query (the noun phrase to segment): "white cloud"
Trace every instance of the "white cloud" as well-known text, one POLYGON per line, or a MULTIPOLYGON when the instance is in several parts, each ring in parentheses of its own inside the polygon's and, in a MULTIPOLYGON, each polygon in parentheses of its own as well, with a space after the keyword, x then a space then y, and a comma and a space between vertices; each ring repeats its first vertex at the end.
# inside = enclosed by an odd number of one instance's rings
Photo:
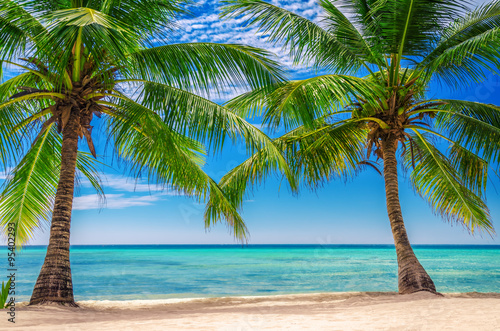
MULTIPOLYGON (((103 182, 102 184, 104 189, 111 189, 116 191, 127 192, 133 192, 140 193, 138 192, 160 193, 163 195, 180 195, 172 189, 162 187, 154 184, 149 184, 144 180, 139 178, 135 179, 130 177, 108 174, 103 176, 103 182)), ((90 187, 91 185, 89 181, 85 178, 82 178, 81 184, 86 187, 90 187)))
MULTIPOLYGON (((224 43, 233 43, 244 44, 265 49, 277 55, 278 61, 296 73, 300 73, 306 69, 306 67, 294 66, 288 55, 278 46, 268 43, 262 33, 255 27, 242 27, 247 18, 243 17, 228 19, 220 19, 217 14, 210 12, 210 13, 195 17, 182 19, 177 22, 183 30, 182 36, 177 39, 182 42, 210 41, 224 43)), ((272 0, 271 3, 310 19, 316 21, 321 10, 316 1, 317 0, 296 1, 272 0)), ((208 1, 207 4, 214 5, 214 10, 217 11, 217 1, 208 1)))
POLYGON ((194 24, 190 26, 192 27, 191 28, 196 30, 203 29, 207 28, 209 26, 205 24, 194 24))
POLYGON ((105 186, 112 189, 120 191, 133 192, 145 192, 156 191, 160 189, 160 188, 154 186, 143 182, 144 181, 134 179, 129 177, 123 177, 115 175, 106 175, 106 179, 103 181, 105 186))
MULTIPOLYGON (((165 196, 179 196, 183 193, 167 188, 164 189, 156 185, 150 185, 144 180, 111 174, 107 174, 103 180, 103 189, 106 192, 110 189, 114 191, 114 193, 105 193, 105 202, 96 194, 88 194, 80 196, 74 198, 74 210, 88 210, 105 208, 110 209, 121 209, 130 207, 145 206, 153 205, 157 201, 163 200, 165 196)), ((82 180, 82 185, 89 187, 91 186, 86 178, 82 180)))
MULTIPOLYGON (((95 194, 87 194, 80 196, 74 198, 74 210, 86 210, 106 208, 109 209, 121 209, 131 207, 152 205, 157 201, 163 200, 164 196, 179 196, 184 194, 168 188, 163 188, 154 184, 150 185, 143 180, 124 176, 112 175, 106 175, 103 179, 102 187, 105 193, 105 200, 101 199, 99 195, 95 194), (114 193, 107 193, 110 189, 114 193)), ((86 178, 82 178, 81 184, 86 187, 91 187, 90 183, 86 178)))
POLYGON ((131 207, 152 205, 155 202, 161 200, 162 195, 160 194, 141 196, 133 196, 127 197, 123 194, 107 194, 105 203, 103 205, 98 195, 96 194, 91 194, 74 198, 73 210, 87 210, 104 208, 113 209, 121 209, 131 207))

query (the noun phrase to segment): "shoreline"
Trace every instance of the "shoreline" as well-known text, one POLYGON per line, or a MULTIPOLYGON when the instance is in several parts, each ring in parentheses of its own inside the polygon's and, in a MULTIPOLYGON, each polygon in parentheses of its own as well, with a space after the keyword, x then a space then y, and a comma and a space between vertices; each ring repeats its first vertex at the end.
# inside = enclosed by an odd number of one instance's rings
MULTIPOLYGON (((58 329, 79 330, 248 330, 273 330, 277 329, 306 330, 447 330, 500 330, 500 293, 444 293, 442 297, 425 292, 419 292, 409 295, 399 295, 394 292, 331 292, 327 293, 287 294, 281 295, 168 299, 115 301, 109 300, 86 300, 77 302, 81 308, 71 308, 52 305, 29 307, 20 302, 16 306, 16 328, 22 327, 22 330, 51 330, 58 329)), ((0 323, 0 330, 13 326, 3 317, 0 323)))
MULTIPOLYGON (((347 291, 345 292, 314 292, 292 293, 265 295, 239 295, 196 297, 162 298, 164 299, 132 299, 118 300, 98 299, 82 300, 74 301, 79 304, 88 305, 96 304, 104 306, 108 304, 118 307, 122 305, 124 306, 132 304, 147 305, 159 305, 168 304, 187 303, 197 301, 207 301, 225 299, 242 299, 246 300, 259 299, 264 299, 268 300, 305 297, 309 298, 320 297, 338 297, 338 299, 355 297, 360 296, 378 297, 387 296, 396 296, 399 292, 375 291, 367 291, 363 292, 357 291, 347 291)), ((496 298, 500 299, 500 292, 441 292, 439 293, 448 298, 496 298)), ((27 307, 27 301, 20 301, 15 303, 19 307, 27 307)))

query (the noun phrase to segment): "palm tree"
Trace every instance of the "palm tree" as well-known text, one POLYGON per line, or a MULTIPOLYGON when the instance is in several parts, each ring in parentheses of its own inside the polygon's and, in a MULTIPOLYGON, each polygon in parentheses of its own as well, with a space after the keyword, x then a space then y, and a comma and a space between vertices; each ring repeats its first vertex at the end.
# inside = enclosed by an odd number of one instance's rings
MULTIPOLYGON (((272 148, 271 140, 255 128, 223 107, 202 97, 229 86, 256 88, 281 81, 282 72, 276 62, 267 58, 268 52, 242 45, 206 43, 167 44, 162 40, 170 40, 176 28, 174 19, 186 13, 185 1, 167 0, 0 0, 0 61, 18 74, 0 84, 0 151, 4 168, 13 166, 10 177, 5 183, 0 205, 1 224, 5 232, 9 224, 16 229, 16 241, 19 246, 32 237, 35 228, 50 221, 50 239, 45 260, 33 291, 30 304, 53 302, 75 306, 69 256, 71 216, 76 174, 83 174, 102 193, 99 179, 94 142, 96 134, 92 132, 95 117, 102 118, 99 125, 122 165, 135 175, 147 176, 148 180, 203 201, 208 198, 215 206, 216 214, 207 213, 205 219, 207 227, 224 218, 237 238, 245 239, 246 228, 237 211, 218 186, 202 169, 207 148, 215 152, 220 151, 225 140, 245 138, 247 149, 253 152, 266 146, 272 148), (85 140, 90 152, 80 151, 79 141, 85 140)), ((268 158, 277 168, 284 169, 288 165, 278 149, 268 158)))
MULTIPOLYGON (((484 81, 489 70, 498 74, 500 42, 500 1, 495 1, 468 12, 465 1, 431 0, 364 0, 342 1, 320 0, 320 21, 316 23, 289 11, 259 0, 225 1, 222 14, 226 17, 245 17, 247 26, 256 25, 269 42, 285 47, 296 64, 312 64, 315 69, 331 73, 300 80, 276 84, 271 92, 268 88, 255 89, 232 100, 226 105, 240 115, 262 117, 263 123, 287 133, 275 140, 275 145, 287 155, 290 165, 306 184, 313 188, 330 179, 350 177, 363 167, 375 167, 384 178, 387 209, 397 254, 399 294, 421 291, 436 293, 435 285, 416 257, 409 242, 402 215, 398 192, 398 164, 409 173, 409 179, 416 192, 429 203, 436 213, 448 220, 462 224, 472 232, 481 229, 493 235, 489 211, 484 201, 488 168, 500 162, 500 108, 494 105, 460 100, 448 100, 431 97, 429 92, 430 84, 437 81, 453 91, 469 83, 484 81), (379 158, 383 164, 383 171, 378 170, 379 158)), ((266 154, 263 149, 227 174, 219 184, 236 205, 241 204, 246 187, 260 180, 269 172, 264 161, 266 154)))

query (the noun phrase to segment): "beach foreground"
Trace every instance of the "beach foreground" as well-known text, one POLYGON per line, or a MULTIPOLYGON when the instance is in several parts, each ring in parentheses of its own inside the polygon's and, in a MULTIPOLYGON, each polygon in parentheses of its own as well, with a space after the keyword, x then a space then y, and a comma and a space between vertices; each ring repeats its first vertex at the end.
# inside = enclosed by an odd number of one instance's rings
MULTIPOLYGON (((237 297, 194 299, 143 300, 125 301, 79 301, 80 308, 68 308, 56 306, 28 307, 21 303, 16 310, 15 330, 227 330, 399 330, 500 330, 500 293, 484 294, 475 293, 449 294, 440 297, 424 292, 402 296, 395 293, 336 293, 285 295, 258 297, 237 297)), ((3 316, 0 322, 0 330, 12 329, 13 325, 3 316)))

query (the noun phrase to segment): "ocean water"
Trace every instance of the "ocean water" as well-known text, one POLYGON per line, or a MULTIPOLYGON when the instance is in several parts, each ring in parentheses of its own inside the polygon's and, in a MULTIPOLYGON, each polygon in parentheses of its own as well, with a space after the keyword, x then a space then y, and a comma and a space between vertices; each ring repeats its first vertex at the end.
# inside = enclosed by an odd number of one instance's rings
MULTIPOLYGON (((325 246, 307 245, 251 245, 247 246, 227 245, 202 246, 168 245, 140 246, 71 246, 71 257, 74 291, 76 300, 121 300, 256 295, 266 295, 315 292, 376 291, 397 291, 397 265, 394 247, 389 245, 361 246, 329 245, 325 246)), ((440 292, 500 292, 500 246, 417 246, 413 247, 417 256, 432 278, 440 292)), ((45 256, 46 247, 33 246, 24 248, 16 257, 16 301, 25 301, 29 299, 45 256)), ((4 261, 7 266, 7 250, 4 246, 4 261)))

